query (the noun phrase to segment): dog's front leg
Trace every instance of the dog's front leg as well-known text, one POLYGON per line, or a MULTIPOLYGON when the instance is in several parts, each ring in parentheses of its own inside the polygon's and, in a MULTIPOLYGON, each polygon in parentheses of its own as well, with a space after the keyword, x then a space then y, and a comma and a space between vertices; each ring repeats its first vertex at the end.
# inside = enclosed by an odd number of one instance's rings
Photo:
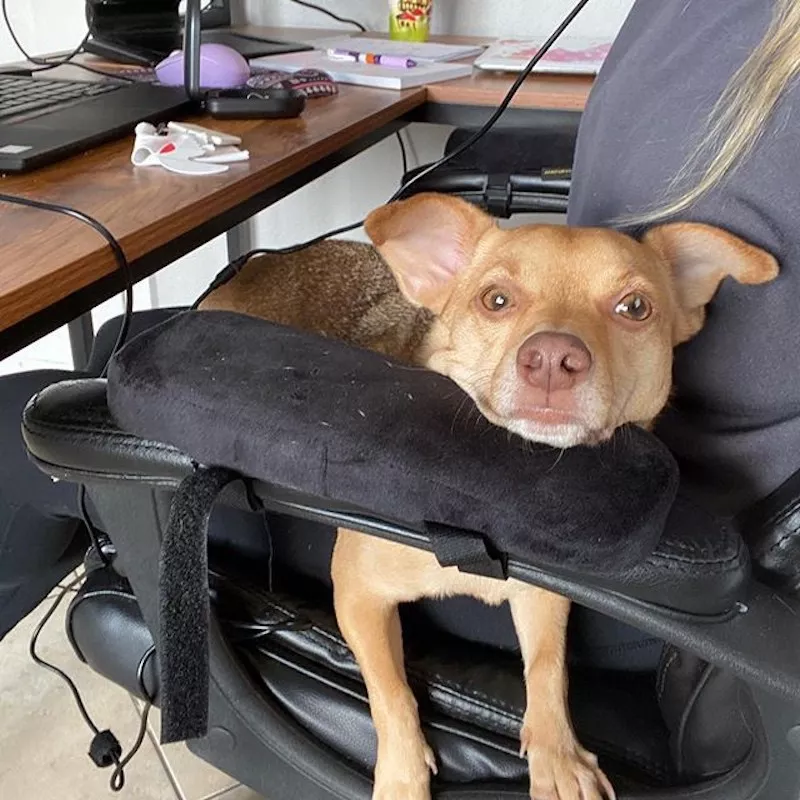
POLYGON ((566 646, 566 633, 570 604, 568 599, 539 588, 513 582, 510 586, 509 600, 523 659, 527 700, 521 735, 521 755, 528 757, 532 799, 537 800, 601 800, 604 796, 614 799, 614 792, 607 778, 598 766, 596 757, 581 747, 575 736, 570 719, 567 701, 566 646))
POLYGON ((434 755, 424 739, 419 719, 416 701, 408 685, 404 665, 402 634, 397 602, 382 595, 378 587, 370 587, 370 575, 360 574, 353 561, 345 556, 341 532, 333 562, 334 598, 337 621, 343 636, 354 654, 367 688, 371 713, 377 736, 377 758, 375 767, 373 800, 430 800, 430 770, 436 771, 434 755))

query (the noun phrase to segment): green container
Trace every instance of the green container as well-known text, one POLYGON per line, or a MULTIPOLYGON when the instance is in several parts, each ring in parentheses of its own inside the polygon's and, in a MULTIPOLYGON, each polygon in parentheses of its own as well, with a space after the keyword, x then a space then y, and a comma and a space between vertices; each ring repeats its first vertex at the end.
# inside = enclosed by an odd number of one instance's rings
POLYGON ((430 28, 433 0, 389 0, 390 12, 389 28, 390 38, 394 40, 418 42, 424 42, 428 39, 430 28))

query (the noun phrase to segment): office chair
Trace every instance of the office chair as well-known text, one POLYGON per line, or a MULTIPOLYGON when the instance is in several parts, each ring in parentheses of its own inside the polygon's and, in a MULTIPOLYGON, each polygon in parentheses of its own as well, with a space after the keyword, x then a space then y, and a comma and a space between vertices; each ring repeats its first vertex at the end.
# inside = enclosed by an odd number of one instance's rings
MULTIPOLYGON (((63 381, 39 392, 24 410, 23 434, 32 460, 49 476, 86 485, 96 524, 111 538, 108 566, 89 551, 86 581, 70 607, 67 629, 77 654, 96 670, 137 695, 162 704, 164 688, 159 656, 168 653, 174 631, 160 627, 159 559, 181 513, 203 511, 190 491, 198 479, 221 491, 208 524, 209 700, 206 733, 187 742, 193 752, 272 800, 289 798, 367 800, 375 743, 364 687, 333 618, 328 568, 336 524, 424 548, 436 548, 437 529, 387 512, 379 498, 358 504, 316 486, 314 469, 303 469, 283 483, 245 472, 202 468, 204 441, 192 453, 173 444, 190 413, 173 414, 170 397, 157 392, 196 350, 183 348, 177 362, 169 338, 186 326, 213 345, 215 362, 246 357, 232 338, 208 333, 217 324, 188 314, 139 338, 109 381, 117 416, 126 396, 152 432, 136 436, 111 415, 106 383, 96 380, 63 381)), ((794 516, 800 481, 794 478, 757 508, 746 522, 757 578, 740 532, 696 508, 678 493, 655 549, 632 568, 607 576, 503 556, 470 530, 453 527, 448 533, 465 542, 469 557, 574 599, 578 618, 592 608, 574 639, 570 702, 580 740, 597 753, 624 800, 794 800, 800 793, 800 607, 796 594, 798 569, 768 543, 797 547, 794 516), (666 643, 657 669, 639 660, 642 638, 621 643, 613 661, 581 656, 581 640, 611 617, 666 643)), ((457 600, 413 605, 404 624, 408 670, 427 733, 441 764, 433 795, 454 800, 528 797, 526 763, 517 756, 524 695, 520 665, 503 611, 457 600)), ((264 469, 281 459, 288 442, 277 435, 250 442, 264 469)), ((294 341, 301 368, 320 368, 314 338, 294 341)), ((259 325, 283 346, 286 335, 263 321, 242 318, 243 331, 259 325)), ((407 477, 397 477, 396 494, 417 496, 407 477)), ((237 400, 234 389, 214 412, 220 420, 237 400)))

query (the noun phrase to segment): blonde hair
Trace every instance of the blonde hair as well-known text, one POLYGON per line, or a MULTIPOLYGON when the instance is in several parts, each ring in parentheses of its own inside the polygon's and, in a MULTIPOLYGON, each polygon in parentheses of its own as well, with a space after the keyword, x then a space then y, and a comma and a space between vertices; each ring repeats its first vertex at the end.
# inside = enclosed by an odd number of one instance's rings
POLYGON ((701 142, 669 184, 667 191, 667 200, 661 207, 624 219, 629 224, 650 223, 682 212, 724 179, 744 160, 764 133, 767 123, 788 84, 800 73, 800 0, 775 0, 773 19, 764 37, 730 81, 712 110, 701 142), (697 181, 685 188, 687 184, 703 163, 708 163, 697 181))

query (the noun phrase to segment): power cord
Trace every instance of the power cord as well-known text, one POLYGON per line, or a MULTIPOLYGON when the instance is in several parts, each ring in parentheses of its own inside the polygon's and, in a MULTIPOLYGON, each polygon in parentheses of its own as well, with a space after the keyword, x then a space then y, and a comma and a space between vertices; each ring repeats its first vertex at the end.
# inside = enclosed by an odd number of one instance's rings
MULTIPOLYGON (((514 97, 534 68, 587 4, 590 0, 579 0, 520 73, 496 109, 479 129, 452 151, 419 172, 408 180, 403 182, 399 189, 391 196, 387 203, 395 202, 410 188, 425 177, 459 156, 472 147, 490 131, 511 103, 514 97)), ((226 266, 217 276, 190 308, 194 310, 214 291, 237 275, 250 259, 258 255, 286 255, 298 252, 326 240, 362 227, 365 220, 358 221, 319 235, 310 240, 283 248, 256 248, 244 254, 226 266)))
POLYGON ((86 497, 86 485, 80 484, 78 488, 78 507, 81 519, 83 522, 89 537, 92 548, 104 566, 110 566, 112 562, 112 558, 106 550, 107 546, 111 544, 109 539, 97 529, 90 517, 87 506, 86 497))
POLYGON ((298 5, 317 11, 341 23, 351 25, 363 32, 367 32, 367 28, 359 22, 353 19, 342 17, 326 8, 306 0, 290 0, 298 5))
POLYGON ((141 747, 147 732, 148 716, 153 702, 144 684, 144 678, 141 670, 137 676, 142 697, 147 698, 142 713, 137 737, 127 754, 122 758, 122 748, 118 740, 110 730, 100 730, 91 717, 73 680, 60 668, 42 658, 37 652, 37 646, 40 635, 64 599, 84 577, 80 576, 67 584, 59 593, 33 632, 29 646, 30 657, 37 665, 50 671, 63 680, 69 688, 79 712, 93 736, 89 752, 92 761, 99 767, 105 768, 114 765, 114 769, 109 782, 112 791, 119 792, 125 785, 125 768, 141 747))
POLYGON ((116 261, 119 272, 124 282, 125 306, 122 324, 110 356, 100 376, 106 376, 110 360, 119 350, 124 343, 127 336, 133 311, 133 279, 129 263, 123 250, 118 241, 105 225, 86 213, 64 205, 35 200, 18 196, 0 193, 0 202, 3 202, 59 214, 76 219, 88 225, 96 231, 108 242, 116 261))
POLYGON ((79 62, 73 62, 73 59, 83 51, 90 36, 88 31, 77 47, 64 56, 56 58, 42 58, 31 55, 21 43, 11 24, 7 6, 7 0, 0 0, 0 13, 2 13, 3 21, 7 28, 12 41, 27 61, 39 67, 39 69, 29 70, 31 74, 51 70, 69 63, 73 66, 94 74, 127 82, 134 83, 135 79, 122 75, 117 75, 103 71, 79 62))

